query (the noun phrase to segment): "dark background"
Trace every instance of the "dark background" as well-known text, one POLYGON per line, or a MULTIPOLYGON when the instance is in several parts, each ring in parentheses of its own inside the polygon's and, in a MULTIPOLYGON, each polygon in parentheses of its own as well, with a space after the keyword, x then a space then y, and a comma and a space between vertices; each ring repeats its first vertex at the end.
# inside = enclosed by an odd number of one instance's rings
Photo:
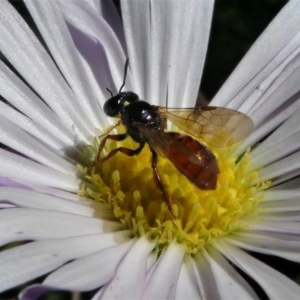
MULTIPOLYGON (((282 0, 216 0, 212 29, 207 56, 201 87, 201 91, 209 100, 213 97, 229 75, 253 43, 284 5, 288 1, 282 0)), ((260 259, 275 269, 296 281, 300 283, 300 269, 299 265, 285 260, 270 256, 252 253, 255 257, 260 259)), ((21 0, 12 0, 10 1, 35 31, 34 23, 31 18, 21 0)), ((258 294, 260 299, 267 299, 267 297, 260 287, 250 278, 246 275, 242 274, 258 294)), ((15 289, 0 295, 0 299, 14 299, 17 295, 19 289, 15 289)), ((51 296, 51 299, 68 299, 71 295, 59 293, 51 296)), ((87 299, 91 297, 91 293, 81 295, 83 299, 87 299)), ((120 1, 115 0, 116 4, 120 1)))
POLYGON ((278 0, 216 0, 211 34, 208 51, 201 87, 203 93, 211 100, 218 90, 253 43, 263 31, 284 5, 288 1, 278 0))

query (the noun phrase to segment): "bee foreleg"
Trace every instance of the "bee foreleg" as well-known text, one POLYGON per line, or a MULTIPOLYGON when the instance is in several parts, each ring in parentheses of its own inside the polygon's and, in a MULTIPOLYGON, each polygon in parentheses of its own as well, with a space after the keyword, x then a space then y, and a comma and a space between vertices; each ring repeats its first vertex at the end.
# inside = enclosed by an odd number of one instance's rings
POLYGON ((104 133, 97 137, 102 138, 104 136, 108 135, 112 130, 119 126, 120 126, 121 122, 121 120, 120 120, 114 125, 110 126, 106 129, 104 133))
MULTIPOLYGON (((137 155, 141 152, 144 147, 145 144, 144 143, 140 143, 139 147, 136 149, 132 149, 124 147, 121 147, 114 149, 110 152, 109 152, 107 156, 97 161, 97 165, 98 164, 102 163, 110 158, 119 152, 120 152, 128 156, 132 156, 137 155)), ((109 137, 108 135, 107 139, 109 137)))
POLYGON ((95 165, 99 163, 100 161, 100 156, 102 151, 105 146, 107 139, 111 140, 118 141, 124 140, 127 136, 127 132, 126 132, 122 134, 108 135, 102 140, 99 146, 98 152, 94 163, 93 165, 95 165))

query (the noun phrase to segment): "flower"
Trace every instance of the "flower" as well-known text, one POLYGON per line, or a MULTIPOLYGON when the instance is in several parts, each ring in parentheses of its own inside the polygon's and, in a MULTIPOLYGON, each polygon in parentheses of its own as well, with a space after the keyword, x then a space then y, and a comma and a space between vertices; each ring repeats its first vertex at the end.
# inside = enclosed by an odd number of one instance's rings
MULTIPOLYGON (((299 145, 299 79, 298 70, 300 2, 290 1, 257 41, 210 104, 237 110, 249 116, 255 124, 255 130, 244 142, 219 150, 211 146, 220 170, 218 187, 211 192, 201 192, 180 173, 173 170, 167 160, 161 159, 157 168, 164 174, 172 196, 175 218, 171 217, 164 202, 152 193, 156 192, 151 169, 147 164, 149 151, 132 158, 114 156, 100 167, 91 165, 98 145, 94 137, 113 122, 101 110, 107 97, 107 86, 116 94, 123 81, 123 68, 126 57, 130 57, 130 66, 124 90, 133 90, 143 99, 150 99, 153 105, 191 107, 197 94, 207 46, 213 1, 121 1, 124 28, 112 2, 62 1, 28 1, 26 5, 43 39, 44 47, 8 2, 0 1, 0 49, 15 71, 1 61, 0 67, 1 95, 6 101, 0 102, 1 143, 8 147, 0 149, 1 246, 9 245, 0 254, 0 291, 6 290, 48 273, 43 284, 27 288, 20 296, 34 298, 46 290, 61 289, 84 291, 99 289, 94 298, 142 299, 257 298, 255 291, 232 265, 257 281, 270 298, 297 299, 300 286, 251 255, 247 251, 269 254, 299 263, 299 209, 298 205, 299 145), (190 207, 176 200, 176 196, 189 202, 190 207), (127 178, 129 190, 124 192, 122 185, 127 178), (78 193, 96 200, 83 199, 78 193)), ((104 151, 115 148, 113 143, 109 143, 104 151)))

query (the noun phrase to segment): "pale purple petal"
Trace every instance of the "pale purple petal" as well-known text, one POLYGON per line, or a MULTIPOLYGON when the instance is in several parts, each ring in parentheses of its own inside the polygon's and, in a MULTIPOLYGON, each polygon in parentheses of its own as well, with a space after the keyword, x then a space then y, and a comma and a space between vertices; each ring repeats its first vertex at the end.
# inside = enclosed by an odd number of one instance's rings
POLYGON ((48 292, 56 291, 60 290, 52 287, 41 285, 33 285, 24 289, 19 295, 19 299, 24 300, 33 300, 37 299, 45 293, 48 292))

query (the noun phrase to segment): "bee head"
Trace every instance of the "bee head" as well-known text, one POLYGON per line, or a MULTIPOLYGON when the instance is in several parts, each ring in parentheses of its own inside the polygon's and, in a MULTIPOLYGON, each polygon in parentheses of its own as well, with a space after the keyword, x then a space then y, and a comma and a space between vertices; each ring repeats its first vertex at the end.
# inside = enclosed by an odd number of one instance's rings
POLYGON ((113 96, 106 101, 103 108, 106 115, 110 117, 116 117, 120 115, 121 111, 125 105, 139 101, 139 99, 138 95, 132 92, 128 91, 126 92, 121 92, 114 96, 113 96))

